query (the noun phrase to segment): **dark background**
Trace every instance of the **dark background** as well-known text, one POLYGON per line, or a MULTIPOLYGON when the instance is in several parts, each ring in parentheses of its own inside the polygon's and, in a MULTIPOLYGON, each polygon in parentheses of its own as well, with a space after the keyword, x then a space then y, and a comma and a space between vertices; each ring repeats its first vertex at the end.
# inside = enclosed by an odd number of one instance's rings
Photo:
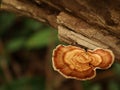
POLYGON ((44 24, 32 19, 28 18, 29 17, 19 16, 19 17, 14 14, 9 12, 1 11, 0 14, 0 90, 120 90, 120 65, 118 62, 114 64, 111 68, 105 71, 106 70, 97 70, 97 76, 93 80, 85 81, 81 81, 69 79, 66 79, 63 77, 58 73, 53 70, 51 61, 52 57, 52 51, 56 46, 57 45, 61 43, 63 43, 58 40, 57 34, 57 30, 55 30, 47 25, 44 24))

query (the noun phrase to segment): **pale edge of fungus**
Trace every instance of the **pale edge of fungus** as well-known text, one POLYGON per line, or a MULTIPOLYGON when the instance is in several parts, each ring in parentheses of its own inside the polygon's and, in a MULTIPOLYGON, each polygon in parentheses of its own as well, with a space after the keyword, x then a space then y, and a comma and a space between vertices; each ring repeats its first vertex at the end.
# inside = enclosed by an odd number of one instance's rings
MULTIPOLYGON (((110 53, 110 55, 112 56, 112 61, 111 64, 109 64, 109 66, 107 68, 104 68, 104 69, 107 69, 110 68, 111 66, 114 63, 115 57, 113 53, 110 49, 96 48, 96 49, 92 50, 93 53, 95 51, 99 49, 106 51, 110 53)), ((103 69, 103 68, 100 68, 100 67, 96 67, 96 69, 103 69)), ((91 50, 90 50, 91 51, 91 50)))
MULTIPOLYGON (((60 46, 65 46, 65 45, 61 45, 61 44, 56 47, 56 48, 53 50, 53 54, 52 54, 52 64, 53 64, 53 68, 55 71, 58 71, 61 75, 64 76, 65 78, 68 78, 68 79, 76 79, 76 80, 90 80, 90 79, 93 79, 96 76, 96 69, 101 69, 102 68, 97 67, 93 69, 94 70, 94 75, 92 77, 86 78, 85 79, 81 79, 76 77, 68 76, 64 74, 61 71, 55 67, 55 63, 54 63, 54 53, 60 46)), ((110 50, 109 49, 96 48, 96 49, 92 50, 93 53, 95 50, 100 49, 110 52, 110 55, 112 56, 112 61, 111 64, 109 64, 109 66, 106 68, 105 69, 107 69, 110 68, 114 61, 114 55, 113 52, 110 50)), ((68 45, 68 46, 72 46, 72 45, 68 45)), ((91 51, 91 50, 90 51, 91 51)))

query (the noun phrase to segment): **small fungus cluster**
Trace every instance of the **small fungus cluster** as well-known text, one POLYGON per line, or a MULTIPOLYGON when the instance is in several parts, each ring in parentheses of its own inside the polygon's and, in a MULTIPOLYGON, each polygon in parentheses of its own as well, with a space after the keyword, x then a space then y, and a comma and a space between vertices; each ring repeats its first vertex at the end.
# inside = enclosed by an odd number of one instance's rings
POLYGON ((98 48, 94 50, 89 50, 85 51, 84 49, 74 46, 70 45, 66 46, 62 45, 58 45, 53 51, 52 61, 54 70, 58 71, 60 74, 67 78, 69 78, 81 80, 88 80, 94 78, 96 75, 96 69, 106 69, 108 68, 113 64, 114 60, 114 56, 112 51, 111 50, 98 48))

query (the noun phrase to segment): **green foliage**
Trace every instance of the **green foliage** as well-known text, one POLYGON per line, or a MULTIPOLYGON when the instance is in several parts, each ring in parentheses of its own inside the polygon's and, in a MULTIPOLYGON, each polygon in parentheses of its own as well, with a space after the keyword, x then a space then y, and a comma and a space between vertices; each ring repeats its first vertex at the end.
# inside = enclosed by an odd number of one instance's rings
POLYGON ((0 75, 3 79, 4 77, 4 76, 1 66, 0 68, 0 75))
POLYGON ((13 39, 8 42, 8 44, 6 44, 6 50, 8 51, 12 51, 13 52, 21 49, 23 46, 25 42, 24 38, 15 38, 17 39, 13 39))
POLYGON ((42 47, 48 45, 52 40, 51 29, 50 31, 47 27, 47 29, 45 29, 34 34, 26 41, 26 47, 29 48, 33 48, 42 47))
MULTIPOLYGON (((28 18, 20 18, 22 19, 21 22, 22 23, 19 29, 19 27, 18 27, 15 34, 16 34, 15 37, 24 37, 25 38, 30 35, 35 33, 36 32, 40 31, 44 28, 46 27, 42 25, 44 24, 42 24, 32 19, 28 18)), ((49 27, 48 26, 48 28, 49 28, 49 27)))
POLYGON ((114 72, 118 75, 120 75, 120 64, 119 63, 115 63, 113 69, 114 72))
POLYGON ((119 87, 118 83, 114 81, 110 81, 108 87, 109 90, 120 90, 119 87))
MULTIPOLYGON (((49 45, 53 43, 57 43, 59 42, 57 36, 57 31, 50 28, 49 27, 42 24, 35 20, 28 18, 22 18, 20 21, 21 24, 14 28, 10 28, 15 25, 16 20, 16 16, 14 14, 6 12, 0 12, 0 36, 3 40, 4 42, 5 52, 7 52, 11 53, 16 52, 22 49, 29 50, 40 49, 49 45)), ((31 77, 33 78, 23 77, 25 78, 20 77, 19 79, 13 80, 13 81, 9 83, 4 83, 1 87, 0 85, 0 90, 45 90, 45 77, 31 77)), ((102 90, 102 87, 100 83, 94 83, 90 81, 84 81, 86 82, 82 82, 82 83, 84 90, 102 90)), ((120 89, 119 85, 120 84, 116 81, 111 80, 108 84, 108 86, 107 86, 109 90, 118 90, 120 89)), ((114 67, 111 69, 119 78, 120 72, 120 64, 116 63, 112 66, 114 67)), ((4 78, 4 74, 2 69, 0 66, 0 77, 3 78, 4 78)), ((6 61, 9 68, 9 58, 6 54, 6 61)), ((0 60, 1 62, 1 57, 0 60)))
POLYGON ((57 36, 56 38, 57 34, 56 36, 52 36, 53 33, 50 33, 53 31, 48 28, 46 28, 41 31, 36 32, 29 37, 23 37, 15 38, 11 39, 8 43, 7 41, 6 48, 6 50, 14 52, 20 50, 21 48, 30 49, 41 48, 48 45, 54 41, 57 41, 57 36))
POLYGON ((25 30, 38 30, 44 26, 40 23, 32 19, 29 19, 25 18, 23 24, 25 26, 23 26, 25 30))
POLYGON ((95 84, 91 86, 89 90, 102 90, 101 86, 99 85, 101 84, 95 84))
POLYGON ((45 86, 45 79, 42 77, 35 77, 31 78, 26 77, 22 78, 19 79, 15 80, 14 80, 10 83, 8 83, 4 85, 3 84, 0 88, 0 90, 44 90, 45 86))
POLYGON ((83 87, 85 90, 89 90, 89 89, 92 84, 90 81, 86 81, 82 82, 83 87))
MULTIPOLYGON (((34 77, 30 78, 26 77, 22 78, 21 76, 19 79, 14 80, 9 83, 7 82, 6 78, 4 79, 5 75, 3 68, 8 69, 9 69, 11 63, 9 63, 9 59, 11 58, 6 55, 15 52, 16 52, 22 49, 29 50, 39 49, 43 47, 46 47, 53 42, 58 42, 57 35, 57 31, 54 30, 45 25, 42 24, 35 20, 28 18, 21 18, 20 20, 16 20, 19 19, 15 16, 16 15, 11 13, 5 12, 0 12, 0 36, 3 42, 5 53, 5 55, 1 56, 0 60, 0 65, 2 58, 6 58, 4 59, 7 64, 6 65, 5 63, 6 67, 1 67, 1 64, 0 67, 0 81, 2 77, 2 79, 5 83, 4 84, 0 86, 0 90, 45 90, 45 77, 34 77), (18 24, 15 23, 17 22, 18 24)), ((11 72, 10 74, 12 74, 11 72)))
MULTIPOLYGON (((53 33, 53 29, 48 27, 48 26, 43 25, 40 23, 32 19, 26 18, 22 18, 21 22, 22 22, 20 29, 19 26, 11 32, 10 33, 12 34, 10 38, 8 40, 5 45, 7 51, 8 50, 10 52, 14 52, 24 48, 25 49, 30 49, 41 48, 48 45, 53 42, 58 42, 56 30, 55 29, 53 33)), ((14 22, 16 17, 14 16, 16 15, 9 13, 11 14, 7 13, 1 13, 0 20, 1 18, 0 23, 2 23, 1 26, 1 31, 0 29, 1 33, 0 34, 4 34, 1 32, 7 33, 7 31, 5 29, 12 25, 14 22), (3 24, 4 23, 6 24, 3 24), (3 27, 5 28, 2 28, 3 27)))
POLYGON ((90 81, 86 81, 82 83, 85 90, 102 90, 101 85, 97 83, 98 84, 93 83, 90 81))
POLYGON ((14 14, 13 13, 3 12, 5 13, 1 12, 0 13, 0 35, 5 34, 3 33, 7 32, 8 28, 12 25, 16 18, 14 14))

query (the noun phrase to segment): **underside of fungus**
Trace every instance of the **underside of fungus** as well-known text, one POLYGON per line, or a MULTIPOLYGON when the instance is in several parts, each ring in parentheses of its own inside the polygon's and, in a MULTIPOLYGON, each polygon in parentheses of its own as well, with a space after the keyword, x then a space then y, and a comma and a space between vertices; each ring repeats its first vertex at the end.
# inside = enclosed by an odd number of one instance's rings
POLYGON ((106 69, 108 68, 113 64, 114 60, 114 56, 111 50, 98 48, 98 49, 93 50, 89 50, 85 51, 84 49, 74 46, 70 45, 66 46, 62 45, 58 45, 53 51, 52 61, 54 70, 58 71, 60 74, 67 78, 82 80, 88 80, 94 78, 96 75, 96 69, 106 69))

